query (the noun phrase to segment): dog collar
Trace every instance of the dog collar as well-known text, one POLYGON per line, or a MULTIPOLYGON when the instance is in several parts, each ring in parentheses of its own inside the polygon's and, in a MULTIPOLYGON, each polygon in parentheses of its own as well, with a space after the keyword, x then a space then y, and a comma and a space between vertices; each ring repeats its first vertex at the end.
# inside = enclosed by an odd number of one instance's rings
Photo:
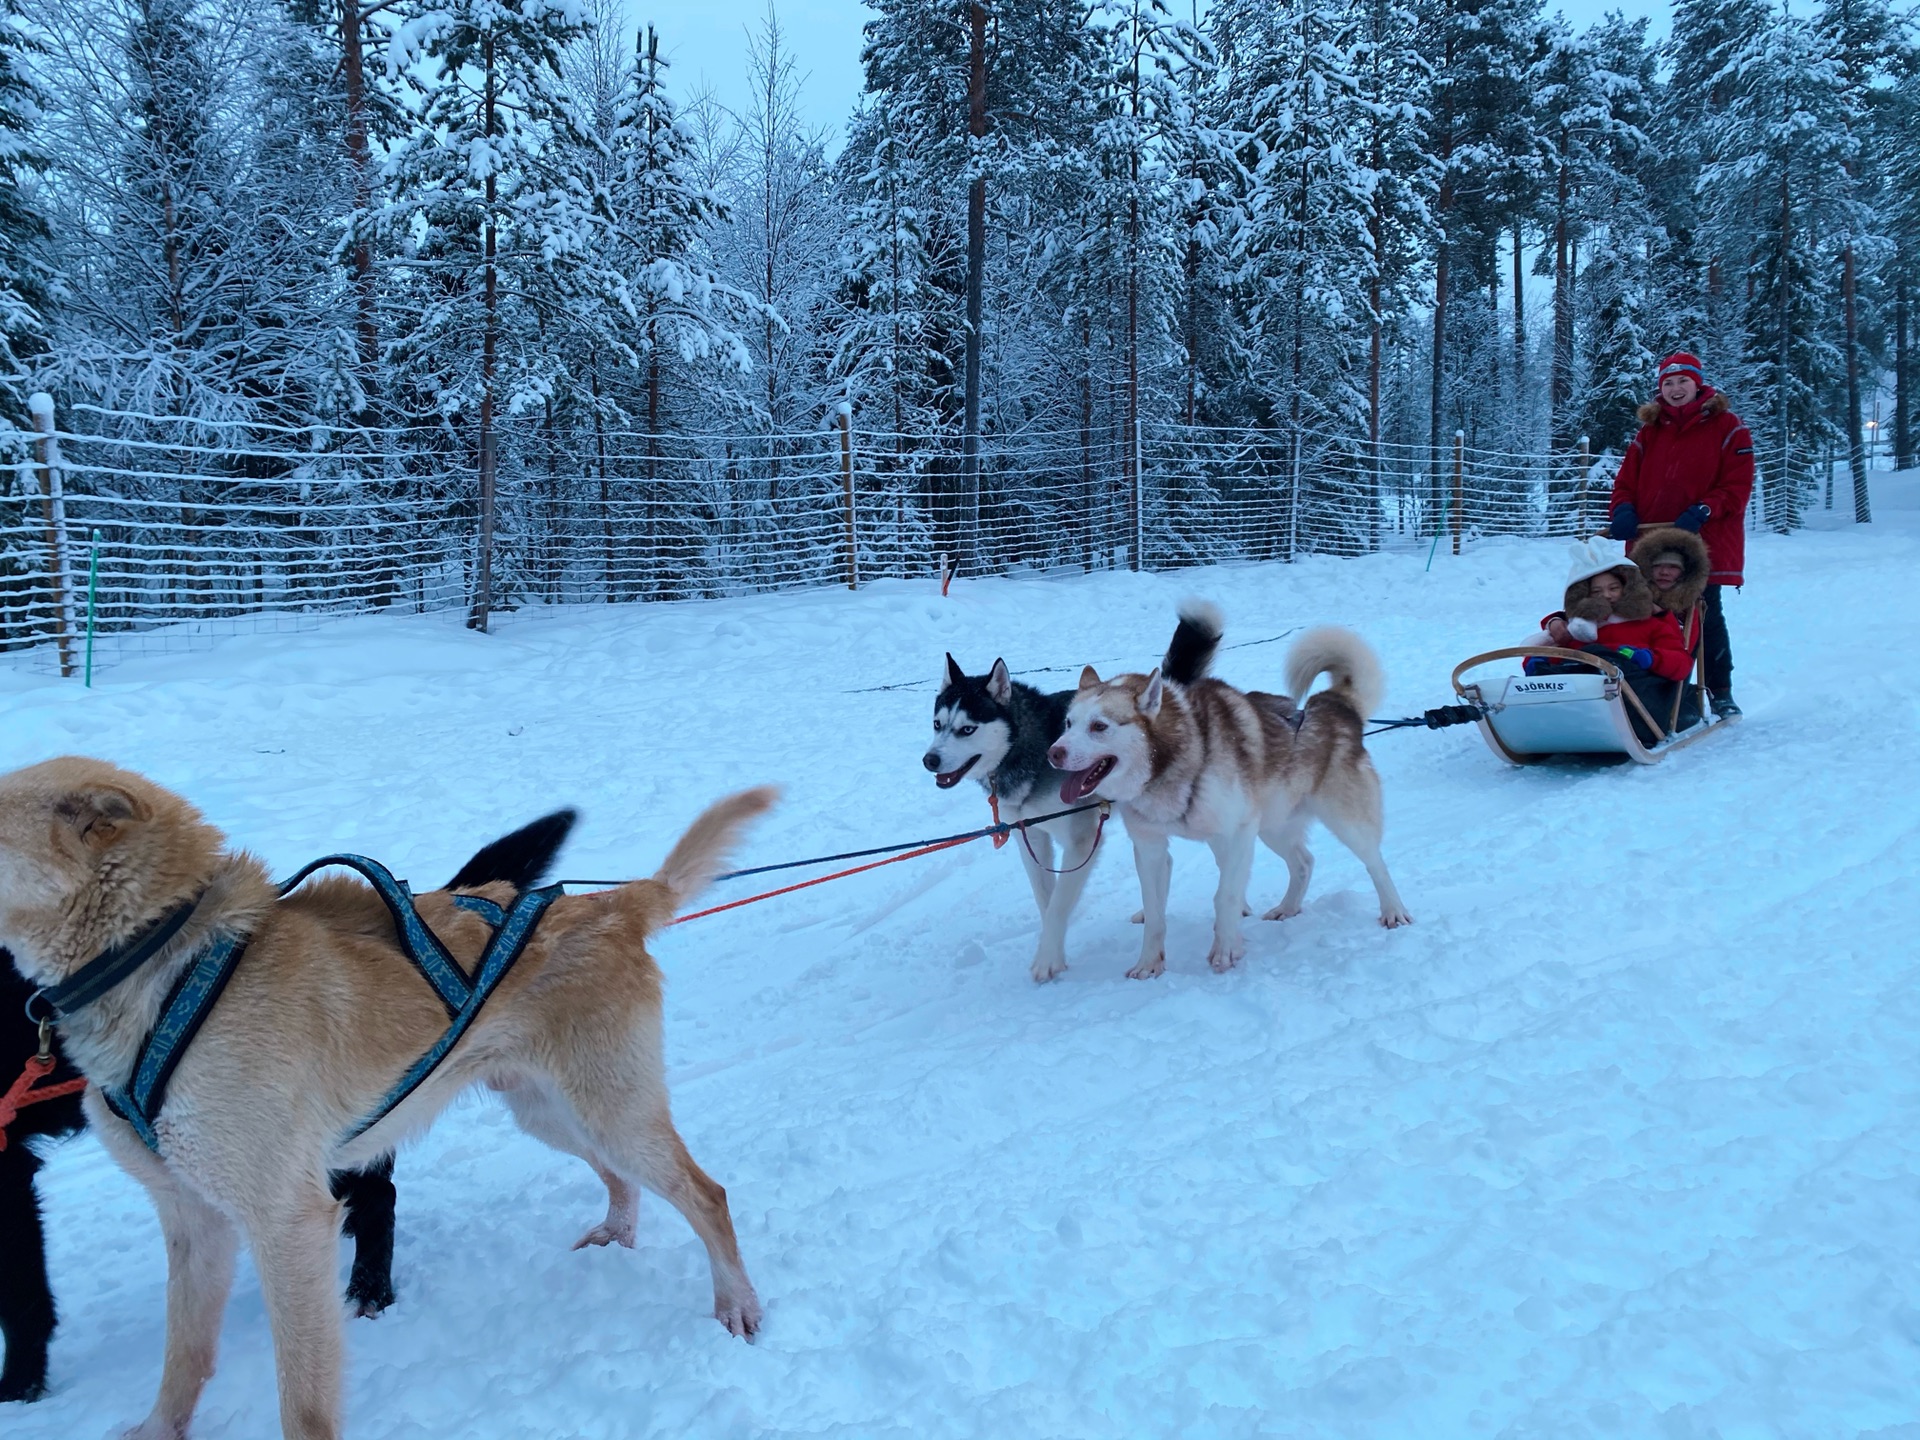
POLYGON ((60 984, 40 990, 37 995, 46 1001, 59 1016, 68 1016, 95 1002, 142 967, 175 937, 193 914, 205 892, 203 891, 163 917, 145 932, 126 945, 102 953, 60 984))

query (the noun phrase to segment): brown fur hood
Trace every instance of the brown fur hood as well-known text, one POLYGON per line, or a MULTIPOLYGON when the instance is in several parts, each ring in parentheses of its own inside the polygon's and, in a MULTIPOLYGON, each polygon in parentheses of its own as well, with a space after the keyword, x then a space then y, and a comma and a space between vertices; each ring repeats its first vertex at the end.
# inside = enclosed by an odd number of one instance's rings
POLYGON ((1654 592, 1657 603, 1669 611, 1684 614, 1698 602, 1710 578, 1710 562, 1706 546, 1697 534, 1673 526, 1649 531, 1641 536, 1631 549, 1630 557, 1650 583, 1652 566, 1656 557, 1666 553, 1678 554, 1682 565, 1682 574, 1678 582, 1664 595, 1654 592))
POLYGON ((1567 587, 1564 596, 1564 610, 1569 619, 1586 619, 1599 626, 1615 615, 1622 620, 1640 620, 1648 618, 1654 613, 1655 603, 1647 578, 1637 566, 1623 562, 1612 570, 1623 582, 1625 589, 1619 600, 1611 605, 1592 595, 1591 577, 1575 581, 1567 587))
MULTIPOLYGON (((1663 413, 1662 401, 1655 399, 1641 404, 1635 414, 1642 425, 1654 425, 1661 420, 1663 413)), ((1724 395, 1714 391, 1702 402, 1700 412, 1703 417, 1709 417, 1725 412, 1730 408, 1729 402, 1724 395)))

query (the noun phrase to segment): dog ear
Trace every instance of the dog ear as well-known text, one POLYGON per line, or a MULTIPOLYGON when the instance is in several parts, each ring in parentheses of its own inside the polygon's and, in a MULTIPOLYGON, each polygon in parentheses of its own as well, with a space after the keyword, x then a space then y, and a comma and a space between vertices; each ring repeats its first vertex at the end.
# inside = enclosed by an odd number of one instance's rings
POLYGON ((1156 717, 1161 707, 1164 690, 1162 674, 1159 668, 1155 667, 1149 675, 1145 686, 1136 703, 1137 710, 1144 716, 1150 719, 1156 717))
POLYGON ((102 783, 88 786, 65 794, 54 805, 54 815, 83 843, 93 850, 102 851, 118 841, 131 825, 143 823, 152 817, 151 808, 137 796, 116 786, 102 783))
POLYGON ((944 687, 961 685, 966 678, 964 672, 949 651, 945 657, 945 670, 942 683, 944 687))
POLYGON ((1087 665, 1083 669, 1078 682, 1078 688, 1087 689, 1102 683, 1098 674, 1092 665, 1087 665))
POLYGON ((1011 681, 1009 672, 1003 660, 997 657, 988 675, 986 685, 987 694, 996 704, 1005 705, 1011 700, 1011 681))

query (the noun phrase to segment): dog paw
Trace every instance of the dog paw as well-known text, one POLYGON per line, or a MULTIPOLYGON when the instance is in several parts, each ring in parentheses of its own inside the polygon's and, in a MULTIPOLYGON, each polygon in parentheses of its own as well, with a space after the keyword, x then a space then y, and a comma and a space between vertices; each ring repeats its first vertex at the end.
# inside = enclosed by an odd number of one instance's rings
POLYGON ((1051 956, 1044 954, 1037 954, 1031 965, 1031 977, 1037 983, 1047 983, 1066 971, 1069 967, 1063 954, 1051 956))
POLYGON ((1140 909, 1135 911, 1130 917, 1129 923, 1143 925, 1145 922, 1145 916, 1144 909, 1140 909))
POLYGON ((1262 919, 1268 921, 1279 921, 1297 917, 1302 911, 1302 907, 1295 905, 1290 907, 1283 902, 1263 913, 1262 919))
POLYGON ((184 1425, 175 1425, 150 1416, 140 1424, 120 1432, 120 1440, 185 1440, 187 1431, 184 1425))
POLYGON ((715 1316, 731 1335, 751 1341, 759 1331, 763 1316, 762 1308, 755 1293, 750 1290, 742 1297, 727 1299, 716 1296, 715 1316))
POLYGON ((44 1374, 36 1376, 24 1375, 0 1377, 0 1403, 13 1402, 31 1402, 42 1398, 46 1390, 44 1374))
POLYGON ((390 1275, 380 1275, 356 1262, 350 1275, 346 1291, 346 1299, 354 1315, 361 1318, 371 1318, 377 1316, 393 1304, 396 1298, 390 1275))
POLYGON ((1132 968, 1127 973, 1127 977, 1134 979, 1149 979, 1158 977, 1165 971, 1164 953, 1156 953, 1149 956, 1145 956, 1132 968))
POLYGON ((1208 956, 1208 963, 1214 972, 1223 973, 1234 968, 1245 955, 1246 947, 1244 940, 1240 936, 1226 941, 1216 938, 1208 956))
POLYGON ((1413 917, 1402 909, 1388 912, 1383 912, 1380 917, 1380 924, 1385 928, 1391 929, 1406 926, 1413 923, 1413 917))
POLYGON ((635 1247, 635 1225, 633 1221, 619 1222, 608 1219, 588 1230, 572 1247, 573 1250, 616 1244, 630 1249, 635 1247))

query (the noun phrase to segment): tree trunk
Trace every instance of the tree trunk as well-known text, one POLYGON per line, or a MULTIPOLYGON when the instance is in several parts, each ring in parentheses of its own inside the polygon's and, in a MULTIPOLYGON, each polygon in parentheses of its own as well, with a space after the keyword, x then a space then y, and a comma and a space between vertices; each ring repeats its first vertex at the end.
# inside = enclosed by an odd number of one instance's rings
MULTIPOLYGON (((354 173, 354 203, 357 212, 363 213, 370 207, 372 190, 371 161, 366 112, 362 31, 364 16, 358 0, 341 0, 341 39, 346 112, 345 145, 354 173)), ((350 256, 356 307, 356 330, 363 385, 371 395, 376 379, 378 333, 375 310, 375 292, 371 241, 364 233, 357 237, 350 256)))
POLYGON ((1382 273, 1384 269, 1384 236, 1380 200, 1376 197, 1374 211, 1370 219, 1370 236, 1373 248, 1373 265, 1369 283, 1368 436, 1369 478, 1364 492, 1369 519, 1366 543, 1369 551, 1379 547, 1381 476, 1381 408, 1383 345, 1382 296, 1382 273))
MULTIPOLYGON (((980 451, 980 422, 986 194, 985 175, 978 167, 983 163, 984 147, 975 144, 969 147, 970 165, 976 170, 968 183, 965 294, 966 323, 963 392, 962 510, 959 543, 961 561, 971 570, 979 561, 981 496, 980 451)), ((986 11, 984 0, 973 0, 969 7, 970 37, 968 134, 976 143, 987 133, 985 37, 986 11)))
POLYGON ((1450 243, 1445 232, 1445 216, 1451 202, 1451 180, 1442 180, 1435 217, 1441 221, 1435 264, 1430 395, 1429 486, 1433 523, 1437 526, 1445 507, 1441 437, 1444 395, 1444 370, 1450 260, 1450 243))
POLYGON ((1856 286, 1856 252, 1850 241, 1843 250, 1843 298, 1846 338, 1847 437, 1854 498, 1854 517, 1857 523, 1870 523, 1871 512, 1866 453, 1862 433, 1856 286))
POLYGON ((1199 278, 1203 253, 1199 238, 1199 226, 1196 218, 1190 215, 1188 240, 1185 259, 1186 304, 1185 344, 1187 365, 1184 421, 1189 428, 1197 423, 1197 359, 1199 328, 1199 278))
POLYGON ((1773 495, 1774 503, 1765 507, 1771 514, 1775 529, 1784 532, 1792 528, 1790 509, 1792 484, 1790 450, 1791 437, 1789 364, 1790 360, 1791 199, 1790 170, 1783 168, 1782 176, 1778 266, 1776 392, 1777 476, 1773 495))
POLYGON ((1140 459, 1138 337, 1138 276, 1137 259, 1139 246, 1138 157, 1137 147, 1130 157, 1131 176, 1134 188, 1129 197, 1129 247, 1127 313, 1127 406, 1124 462, 1128 477, 1131 527, 1130 548, 1131 568, 1137 571, 1142 568, 1144 518, 1140 459))
MULTIPOLYGON (((498 351, 497 228, 494 209, 497 199, 497 180, 490 172, 485 183, 484 262, 482 388, 479 419, 480 445, 480 532, 478 585, 467 627, 487 633, 492 605, 492 573, 496 471, 493 425, 495 377, 498 351)), ((493 40, 490 34, 482 43, 484 131, 490 138, 496 133, 495 78, 493 62, 493 40)))
POLYGON ((1526 335, 1523 284, 1523 226, 1516 218, 1513 229, 1513 256, 1512 265, 1513 287, 1513 395, 1516 409, 1523 403, 1526 360, 1526 335))
POLYGON ((1913 383, 1909 302, 1910 298, 1910 280, 1903 270, 1896 284, 1895 311, 1895 353, 1894 444, 1895 468, 1901 470, 1911 468, 1915 462, 1913 423, 1912 387, 1913 383))
POLYGON ((1554 225, 1555 254, 1553 308, 1553 346, 1550 407, 1552 447, 1562 454, 1571 449, 1570 416, 1573 387, 1573 358, 1574 320, 1570 218, 1571 190, 1570 137, 1562 131, 1556 179, 1556 203, 1554 225))

